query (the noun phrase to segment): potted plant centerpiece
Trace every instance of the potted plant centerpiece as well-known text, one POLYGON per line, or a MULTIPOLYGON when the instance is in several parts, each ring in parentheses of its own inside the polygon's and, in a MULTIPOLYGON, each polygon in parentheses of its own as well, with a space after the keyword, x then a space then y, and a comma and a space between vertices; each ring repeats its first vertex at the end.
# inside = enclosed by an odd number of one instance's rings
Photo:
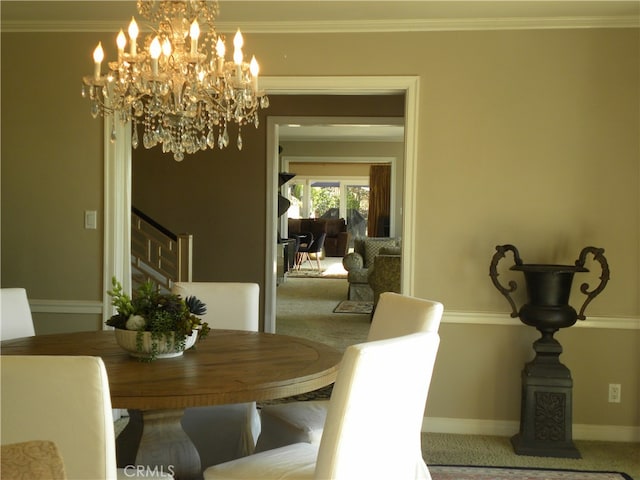
POLYGON ((206 313, 206 305, 194 296, 189 296, 183 299, 178 295, 169 293, 161 293, 158 288, 152 281, 148 281, 139 286, 130 298, 124 291, 121 284, 114 276, 112 280, 112 289, 106 292, 112 297, 112 304, 118 312, 105 323, 115 328, 116 342, 134 357, 150 361, 160 358, 168 358, 182 355, 185 350, 192 347, 196 341, 205 337, 211 328, 197 316, 206 313))

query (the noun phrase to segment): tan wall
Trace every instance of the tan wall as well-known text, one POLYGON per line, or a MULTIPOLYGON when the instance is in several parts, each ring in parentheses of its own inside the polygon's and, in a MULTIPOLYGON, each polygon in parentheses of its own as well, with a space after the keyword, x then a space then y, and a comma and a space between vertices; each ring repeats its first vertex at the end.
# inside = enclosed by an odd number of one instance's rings
MULTIPOLYGON (((590 30, 408 33, 404 34, 246 35, 246 50, 260 57, 263 75, 414 75, 420 77, 417 166, 415 295, 443 300, 448 312, 496 312, 507 315, 507 304, 489 282, 488 265, 496 244, 515 243, 526 262, 573 262, 584 245, 605 247, 613 280, 587 310, 588 315, 634 318, 640 317, 640 208, 639 95, 640 49, 637 30, 590 30)), ((90 119, 88 103, 79 96, 81 75, 92 73, 91 50, 103 34, 2 34, 2 286, 26 286, 32 298, 101 300, 101 229, 89 232, 81 227, 84 209, 102 209, 102 134, 100 122, 90 119)), ((265 164, 262 138, 248 129, 242 156, 230 151, 187 160, 176 166, 173 161, 155 162, 152 167, 185 176, 183 181, 157 187, 169 212, 175 199, 185 196, 210 203, 210 222, 217 232, 205 242, 215 253, 205 261, 216 263, 215 277, 263 282, 265 164), (199 182, 204 162, 216 162, 216 173, 199 182), (236 201, 240 195, 250 203, 236 201)), ((531 329, 520 326, 445 324, 428 412, 431 416, 493 420, 517 420, 521 363, 530 356, 531 329)), ((572 369, 575 384, 574 421, 583 424, 639 426, 640 331, 574 328, 559 333, 565 349, 562 359, 572 369), (606 404, 607 383, 623 384, 623 403, 606 404)), ((170 212, 178 227, 184 226, 193 211, 170 212)))

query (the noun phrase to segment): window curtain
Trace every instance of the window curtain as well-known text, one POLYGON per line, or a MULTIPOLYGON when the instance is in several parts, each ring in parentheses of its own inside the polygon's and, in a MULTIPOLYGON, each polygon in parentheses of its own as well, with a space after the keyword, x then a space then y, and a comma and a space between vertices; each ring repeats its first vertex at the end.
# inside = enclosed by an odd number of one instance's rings
POLYGON ((390 204, 391 178, 391 166, 387 164, 383 165, 370 165, 370 177, 369 182, 370 190, 368 223, 368 237, 385 237, 389 236, 390 204))

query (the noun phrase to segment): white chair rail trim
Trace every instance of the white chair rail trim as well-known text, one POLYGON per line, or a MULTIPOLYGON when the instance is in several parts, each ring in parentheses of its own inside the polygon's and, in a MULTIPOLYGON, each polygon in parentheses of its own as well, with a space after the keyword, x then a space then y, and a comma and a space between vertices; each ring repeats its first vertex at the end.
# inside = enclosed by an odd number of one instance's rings
MULTIPOLYGON (((81 300, 47 300, 31 299, 29 303, 33 313, 57 313, 80 314, 101 314, 103 310, 103 305, 101 301, 81 300)), ((511 318, 508 312, 498 313, 449 311, 445 311, 441 322, 447 324, 469 324, 511 326, 525 326, 516 318, 511 318)), ((574 327, 584 328, 640 330, 640 317, 596 316, 592 317, 588 316, 586 320, 577 322, 574 327)))
MULTIPOLYGON (((487 325, 510 326, 518 326, 527 327, 517 318, 511 318, 508 312, 498 313, 447 311, 445 306, 445 310, 442 320, 442 324, 476 324, 487 325)), ((580 328, 621 329, 640 330, 640 317, 588 316, 586 320, 578 320, 574 326, 580 328)))
MULTIPOLYGON (((500 436, 511 436, 519 432, 519 422, 506 420, 471 419, 436 417, 425 417, 423 420, 422 433, 441 433, 500 436)), ((577 424, 573 424, 572 431, 574 440, 610 441, 621 442, 640 442, 640 427, 636 426, 577 424)))
POLYGON ((103 304, 101 301, 81 300, 50 300, 30 299, 29 302, 32 313, 55 313, 78 314, 102 314, 103 310, 103 304))

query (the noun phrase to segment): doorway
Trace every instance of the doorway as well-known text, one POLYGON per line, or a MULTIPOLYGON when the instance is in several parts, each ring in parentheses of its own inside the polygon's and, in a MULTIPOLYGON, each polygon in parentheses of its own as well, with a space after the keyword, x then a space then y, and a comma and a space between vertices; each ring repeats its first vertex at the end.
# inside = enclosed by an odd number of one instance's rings
MULTIPOLYGON (((402 180, 404 188, 402 202, 402 223, 400 230, 403 240, 402 275, 402 292, 410 295, 413 291, 413 262, 415 211, 415 168, 417 143, 418 77, 273 77, 263 79, 262 84, 268 94, 293 95, 307 93, 331 95, 350 94, 378 94, 403 93, 405 98, 404 133, 405 137, 404 152, 405 166, 402 180)), ((276 199, 278 190, 279 156, 279 128, 286 123, 286 117, 267 117, 267 171, 265 283, 265 315, 264 328, 266 332, 275 333, 276 323, 276 310, 277 240, 278 224, 276 199)))

